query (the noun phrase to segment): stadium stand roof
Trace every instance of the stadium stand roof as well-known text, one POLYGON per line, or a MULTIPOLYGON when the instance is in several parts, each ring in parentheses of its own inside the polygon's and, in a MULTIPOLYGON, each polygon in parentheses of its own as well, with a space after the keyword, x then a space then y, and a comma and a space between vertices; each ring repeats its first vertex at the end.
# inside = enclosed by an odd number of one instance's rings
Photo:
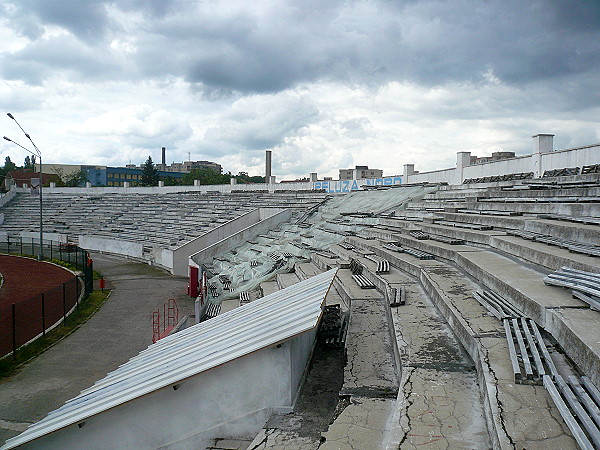
POLYGON ((188 378, 259 350, 282 342, 290 338, 316 328, 319 323, 326 297, 337 271, 333 269, 285 289, 266 296, 208 321, 203 322, 160 340, 77 396, 39 422, 31 426, 23 433, 7 441, 3 449, 14 448, 71 425, 80 423, 93 416, 162 388, 179 383, 188 378))

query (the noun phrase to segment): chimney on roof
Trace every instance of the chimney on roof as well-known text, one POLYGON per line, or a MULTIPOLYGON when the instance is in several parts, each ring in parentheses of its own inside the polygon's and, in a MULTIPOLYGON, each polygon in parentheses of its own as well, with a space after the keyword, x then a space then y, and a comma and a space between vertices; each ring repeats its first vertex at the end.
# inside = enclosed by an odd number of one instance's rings
POLYGON ((533 144, 533 153, 546 153, 554 151, 553 144, 553 140, 554 134, 538 134, 531 137, 534 139, 533 144))
POLYGON ((166 148, 164 147, 162 147, 162 161, 163 171, 166 166, 166 148))
POLYGON ((267 183, 268 183, 271 176, 271 169, 272 151, 267 149, 266 154, 266 158, 265 179, 267 183))

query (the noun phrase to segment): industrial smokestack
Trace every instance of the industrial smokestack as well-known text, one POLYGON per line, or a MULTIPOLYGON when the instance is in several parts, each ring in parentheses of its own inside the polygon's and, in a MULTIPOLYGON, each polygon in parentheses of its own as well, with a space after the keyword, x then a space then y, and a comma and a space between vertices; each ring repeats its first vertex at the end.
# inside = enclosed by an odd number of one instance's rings
POLYGON ((266 182, 268 183, 270 179, 271 175, 271 165, 272 155, 272 151, 268 150, 266 152, 266 159, 265 178, 266 182))
POLYGON ((166 148, 164 147, 162 147, 162 160, 163 170, 166 166, 166 148))

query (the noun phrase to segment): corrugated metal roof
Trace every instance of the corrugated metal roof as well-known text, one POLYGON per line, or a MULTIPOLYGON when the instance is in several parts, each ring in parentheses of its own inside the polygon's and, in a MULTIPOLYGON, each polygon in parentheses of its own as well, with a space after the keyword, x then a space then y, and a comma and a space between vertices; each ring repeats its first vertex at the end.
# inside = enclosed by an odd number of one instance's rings
POLYGON ((316 327, 321 317, 324 300, 336 273, 336 268, 264 297, 160 340, 87 389, 39 422, 31 426, 21 434, 7 441, 1 449, 9 449, 28 442, 73 424, 80 423, 90 417, 159 389, 179 383, 187 378, 258 350, 278 343, 316 327))

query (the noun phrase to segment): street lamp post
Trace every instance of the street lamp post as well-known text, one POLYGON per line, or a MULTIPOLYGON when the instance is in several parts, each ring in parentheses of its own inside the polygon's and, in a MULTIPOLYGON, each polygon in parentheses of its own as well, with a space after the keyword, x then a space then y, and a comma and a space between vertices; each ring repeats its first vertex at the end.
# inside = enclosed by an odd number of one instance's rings
POLYGON ((7 116, 13 120, 19 127, 24 134, 34 147, 35 152, 32 151, 9 138, 5 136, 3 138, 8 141, 16 145, 30 153, 34 155, 38 156, 39 160, 40 175, 39 180, 39 220, 40 242, 39 260, 42 261, 44 257, 43 254, 43 202, 42 197, 43 177, 42 154, 38 147, 35 144, 30 136, 21 126, 11 113, 7 113, 7 116))

